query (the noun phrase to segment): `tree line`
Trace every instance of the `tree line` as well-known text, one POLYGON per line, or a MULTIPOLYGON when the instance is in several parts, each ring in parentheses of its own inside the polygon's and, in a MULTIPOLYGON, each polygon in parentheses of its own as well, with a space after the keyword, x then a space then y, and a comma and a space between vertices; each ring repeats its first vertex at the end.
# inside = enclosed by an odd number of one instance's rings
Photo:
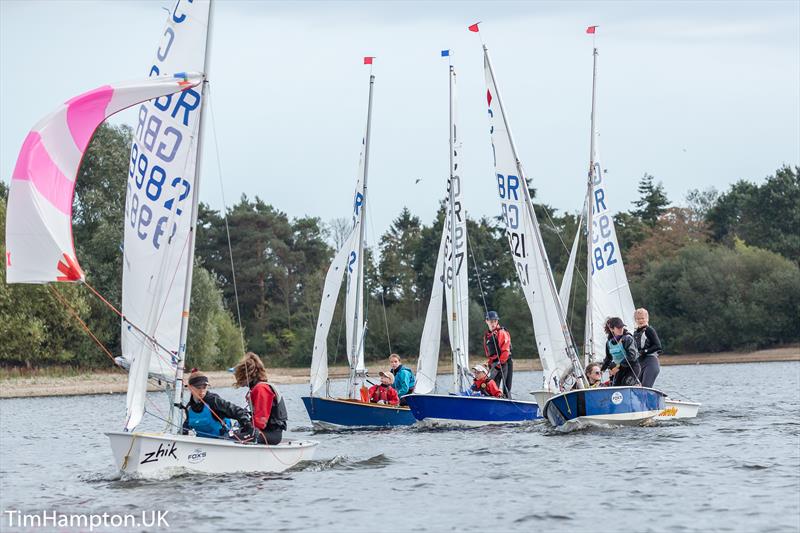
MULTIPOLYGON (((638 183, 638 198, 630 208, 613 217, 635 303, 648 309, 669 353, 750 349, 800 341, 800 168, 783 166, 760 184, 741 179, 724 192, 691 190, 680 203, 673 203, 653 176, 645 174, 638 183)), ((311 216, 293 218, 259 198, 244 196, 224 213, 201 204, 199 208, 188 350, 191 366, 227 367, 241 355, 243 346, 263 355, 271 365, 309 365, 318 310, 326 270, 350 223, 345 218, 326 222, 311 216)), ((366 357, 383 358, 391 351, 415 358, 431 290, 444 216, 444 202, 433 219, 426 224, 404 207, 386 232, 369 240, 372 246, 365 255, 365 313, 367 320, 366 357)), ((112 354, 119 355, 119 318, 82 286, 59 284, 57 288, 73 309, 67 309, 49 287, 0 284, 0 366, 44 366, 58 364, 94 368, 107 367, 111 362, 72 315, 78 315, 112 354)), ((78 257, 90 283, 114 305, 120 307, 122 222, 131 129, 104 125, 98 130, 82 163, 76 187, 73 228, 78 257)), ((484 310, 495 309, 512 333, 514 353, 519 357, 536 357, 530 313, 521 294, 500 218, 468 219, 471 353, 480 354, 484 310)), ((539 201, 531 188, 547 252, 558 284, 563 273, 578 223, 577 213, 561 213, 539 201)), ((567 318, 576 339, 584 338, 585 267, 582 276, 576 274, 567 318)), ((329 340, 330 363, 346 363, 341 292, 329 340)), ((7 187, 0 188, 0 223, 4 232, 7 187)), ((578 258, 579 268, 587 263, 583 245, 578 258)), ((448 353, 445 337, 441 353, 448 353)))

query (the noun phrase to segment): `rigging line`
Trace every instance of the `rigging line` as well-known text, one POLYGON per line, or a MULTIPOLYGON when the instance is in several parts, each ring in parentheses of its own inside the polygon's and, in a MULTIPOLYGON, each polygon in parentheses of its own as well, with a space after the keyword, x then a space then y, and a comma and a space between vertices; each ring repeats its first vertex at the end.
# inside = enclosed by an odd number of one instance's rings
POLYGON ((220 186, 221 198, 223 205, 223 219, 224 219, 231 270, 238 324, 239 324, 242 355, 246 352, 244 333, 242 322, 236 277, 228 219, 228 210, 225 198, 224 185, 222 177, 222 173, 220 153, 215 123, 214 109, 212 105, 211 90, 211 84, 208 84, 208 107, 211 119, 211 126, 214 140, 218 170, 218 174, 220 186))
MULTIPOLYGON (((547 218, 550 223, 550 226, 554 233, 557 235, 562 246, 567 252, 568 256, 571 255, 571 251, 566 245, 562 237, 562 231, 556 228, 555 224, 552 218, 550 217, 549 210, 542 206, 541 212, 543 210, 547 218)), ((585 286, 586 281, 579 269, 574 269, 578 274, 579 277, 583 282, 585 286)), ((582 225, 583 215, 583 208, 581 214, 579 217, 578 228, 582 225)), ((588 205, 586 200, 584 204, 584 208, 588 205)))
POLYGON ((171 360, 175 354, 167 348, 158 342, 155 338, 150 336, 143 330, 131 321, 118 309, 105 298, 90 284, 85 280, 81 283, 85 286, 106 305, 123 320, 157 347, 163 350, 167 355, 168 353, 170 359, 168 362, 164 357, 164 356, 154 351, 158 357, 171 364, 171 360))
POLYGON ((68 309, 70 313, 80 324, 85 331, 112 361, 116 367, 117 365, 114 357, 109 350, 94 334, 87 325, 80 317, 75 310, 52 284, 48 284, 47 286, 55 297, 68 309))
MULTIPOLYGON (((386 311, 386 307, 384 297, 383 290, 380 290, 381 302, 385 325, 385 329, 387 338, 387 342, 389 349, 389 354, 394 353, 392 349, 389 329, 388 324, 388 319, 386 311)), ((377 236, 374 226, 374 220, 371 214, 371 205, 366 206, 370 226, 374 234, 377 236)), ((367 310, 368 308, 368 300, 367 302, 367 310)), ((366 317, 366 310, 365 315, 366 317)))
POLYGON ((485 295, 483 290, 482 285, 480 274, 475 253, 475 248, 471 241, 470 234, 469 230, 467 233, 468 247, 473 259, 473 263, 483 304, 484 313, 488 313, 488 307, 486 302, 485 295))

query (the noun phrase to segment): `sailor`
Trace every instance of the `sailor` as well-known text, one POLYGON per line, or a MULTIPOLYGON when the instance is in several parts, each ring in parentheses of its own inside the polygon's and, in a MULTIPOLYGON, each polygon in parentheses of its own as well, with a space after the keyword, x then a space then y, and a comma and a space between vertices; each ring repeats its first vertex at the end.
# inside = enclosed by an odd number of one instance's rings
POLYGON ((600 371, 611 370, 612 386, 631 386, 640 384, 639 377, 640 370, 638 360, 639 356, 633 336, 629 333, 622 319, 618 317, 613 317, 606 320, 605 331, 608 337, 606 345, 606 356, 600 371))
POLYGON ((643 308, 638 308, 633 315, 637 326, 633 334, 635 340, 635 344, 639 352, 640 376, 640 380, 643 387, 652 387, 660 371, 660 365, 658 357, 662 352, 662 347, 661 342, 655 329, 649 325, 649 314, 647 310, 643 308))
POLYGON ((472 368, 474 375, 474 380, 471 388, 473 395, 498 397, 498 398, 502 397, 502 393, 495 382, 488 378, 487 369, 482 365, 477 365, 472 368))
POLYGON ((393 405, 399 405, 399 397, 397 392, 392 386, 394 377, 391 371, 381 371, 379 374, 381 383, 372 386, 369 390, 369 401, 373 403, 393 405))
MULTIPOLYGON (((233 370, 237 386, 248 386, 247 398, 253 412, 253 424, 255 428, 254 434, 250 435, 256 443, 274 445, 280 443, 283 431, 287 429, 288 414, 283 398, 274 386, 268 383, 266 370, 259 356, 249 351, 233 370)), ((243 432, 243 437, 249 436, 243 432)))
POLYGON ((513 373, 513 360, 511 355, 512 347, 510 334, 506 328, 499 325, 499 314, 494 311, 488 311, 484 318, 489 330, 484 335, 484 346, 487 359, 486 365, 490 372, 490 377, 498 386, 502 383, 502 391, 506 398, 511 398, 511 393, 513 373))
POLYGON ((221 398, 217 394, 208 391, 209 378, 197 369, 193 369, 190 374, 187 386, 191 393, 191 398, 185 407, 186 415, 182 428, 182 434, 188 434, 189 430, 193 430, 197 436, 212 438, 222 438, 226 436, 231 428, 231 419, 236 419, 242 431, 252 431, 251 419, 246 410, 221 398))
POLYGON ((601 387, 602 386, 607 386, 607 383, 602 383, 602 374, 601 365, 597 363, 591 363, 585 367, 585 375, 589 388, 601 387))
POLYGON ((389 356, 391 371, 394 377, 392 385, 400 398, 400 405, 406 405, 403 395, 414 393, 415 382, 415 378, 412 371, 407 367, 403 366, 399 355, 394 353, 389 356))

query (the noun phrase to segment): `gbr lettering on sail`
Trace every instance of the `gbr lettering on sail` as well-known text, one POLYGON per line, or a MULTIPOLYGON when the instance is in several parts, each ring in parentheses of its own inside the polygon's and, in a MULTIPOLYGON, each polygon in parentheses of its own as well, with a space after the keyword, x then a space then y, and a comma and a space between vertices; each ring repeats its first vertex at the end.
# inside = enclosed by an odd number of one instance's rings
MULTIPOLYGON (((200 86, 141 104, 138 111, 129 163, 126 202, 127 222, 139 240, 146 242, 152 250, 159 250, 165 241, 174 237, 181 217, 189 217, 184 202, 190 200, 194 169, 193 158, 187 158, 185 154, 194 152, 184 145, 195 141, 201 101, 200 86)), ((163 65, 168 62, 180 34, 174 30, 188 19, 181 9, 182 2, 177 2, 171 14, 173 24, 166 27, 156 54, 156 60, 151 67, 150 76, 156 76, 162 73, 163 65)))
POLYGON ((593 180, 593 192, 592 207, 593 211, 592 228, 592 250, 591 255, 592 275, 618 263, 619 261, 613 222, 609 210, 606 205, 605 192, 599 163, 595 163, 592 174, 593 180))

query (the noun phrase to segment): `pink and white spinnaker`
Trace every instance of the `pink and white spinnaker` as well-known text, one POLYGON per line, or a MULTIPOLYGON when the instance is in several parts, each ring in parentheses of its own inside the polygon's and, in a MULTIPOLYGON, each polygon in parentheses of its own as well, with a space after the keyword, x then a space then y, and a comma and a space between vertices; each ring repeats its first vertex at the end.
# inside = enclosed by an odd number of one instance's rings
POLYGON ((76 257, 72 236, 72 206, 77 173, 83 156, 95 130, 111 115, 142 102, 195 87, 202 82, 203 76, 197 73, 181 73, 104 86, 85 93, 69 100, 34 126, 24 141, 13 172, 8 202, 6 224, 6 266, 8 283, 44 283, 60 281, 81 281, 85 278, 76 257))

